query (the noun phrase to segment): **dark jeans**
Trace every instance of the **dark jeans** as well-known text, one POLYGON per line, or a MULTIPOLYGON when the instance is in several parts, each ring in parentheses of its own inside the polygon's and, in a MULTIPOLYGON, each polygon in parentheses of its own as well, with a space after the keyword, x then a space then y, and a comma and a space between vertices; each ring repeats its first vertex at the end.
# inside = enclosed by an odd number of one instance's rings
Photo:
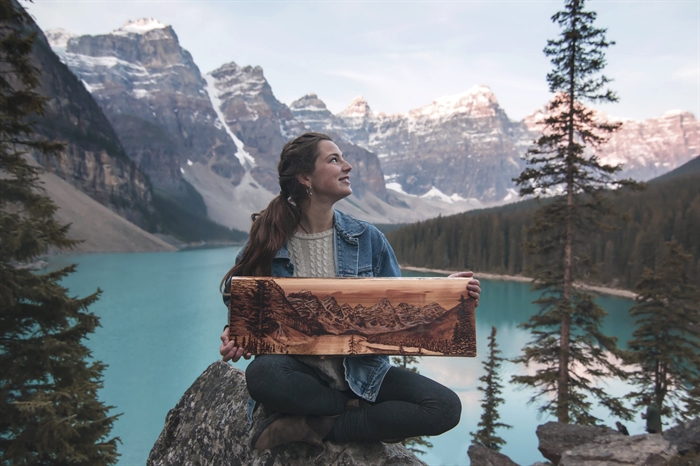
POLYGON ((382 383, 376 402, 362 408, 345 411, 346 402, 351 398, 358 398, 351 391, 343 392, 331 388, 316 373, 313 369, 290 356, 280 355, 262 355, 255 358, 246 369, 246 379, 250 396, 272 410, 286 413, 325 416, 339 415, 327 439, 339 442, 361 441, 366 442, 403 439, 410 437, 442 434, 458 425, 461 413, 461 402, 454 392, 440 384, 416 373, 395 367, 390 368, 382 383))

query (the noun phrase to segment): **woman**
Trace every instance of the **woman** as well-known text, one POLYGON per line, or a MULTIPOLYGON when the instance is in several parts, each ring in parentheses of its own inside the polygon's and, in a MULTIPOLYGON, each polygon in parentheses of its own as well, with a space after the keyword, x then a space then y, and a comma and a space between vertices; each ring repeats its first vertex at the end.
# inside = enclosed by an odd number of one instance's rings
MULTIPOLYGON (((266 449, 298 440, 322 446, 322 440, 341 442, 399 441, 409 437, 440 434, 457 426, 461 412, 461 404, 456 394, 440 384, 413 372, 390 366, 387 356, 369 355, 344 358, 277 355, 260 355, 252 361, 245 372, 250 397, 274 413, 264 421, 251 438, 255 449, 266 449)), ((383 234, 371 225, 334 210, 334 204, 352 193, 350 178, 351 165, 344 159, 340 150, 326 134, 306 133, 287 143, 281 152, 278 170, 281 191, 260 214, 254 214, 249 242, 238 255, 235 265, 222 280, 223 287, 228 288, 231 276, 331 277, 335 276, 400 277, 400 271, 393 251, 383 234)), ((224 361, 250 357, 242 348, 234 346, 226 326, 221 337, 220 352, 224 361)), ((467 286, 468 293, 478 302, 480 291, 478 280, 471 280, 467 286)), ((450 277, 472 277, 472 272, 463 272, 450 277)), ((254 409, 249 403, 249 418, 254 409)))

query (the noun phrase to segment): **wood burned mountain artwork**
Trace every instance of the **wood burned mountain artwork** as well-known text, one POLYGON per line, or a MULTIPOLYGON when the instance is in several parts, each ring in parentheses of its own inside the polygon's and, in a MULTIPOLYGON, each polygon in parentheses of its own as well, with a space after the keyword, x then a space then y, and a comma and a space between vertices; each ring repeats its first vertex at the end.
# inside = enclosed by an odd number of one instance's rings
POLYGON ((306 278, 233 277, 230 290, 229 335, 236 345, 253 354, 340 355, 382 354, 390 355, 476 356, 475 302, 466 292, 467 278, 306 278))

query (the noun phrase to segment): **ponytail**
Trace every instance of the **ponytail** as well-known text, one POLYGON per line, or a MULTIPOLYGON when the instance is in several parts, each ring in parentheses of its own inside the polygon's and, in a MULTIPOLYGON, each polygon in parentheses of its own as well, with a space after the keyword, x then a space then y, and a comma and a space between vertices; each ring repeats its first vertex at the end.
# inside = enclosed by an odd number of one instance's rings
MULTIPOLYGON (((279 250, 295 232, 301 219, 301 210, 292 204, 280 194, 274 198, 264 210, 251 216, 252 222, 249 241, 240 261, 231 268, 224 277, 220 285, 220 290, 232 276, 270 276, 272 261, 275 255, 279 250)), ((227 294, 227 289, 222 293, 227 294)))
POLYGON ((297 175, 313 173, 317 156, 319 142, 323 140, 333 141, 323 133, 306 133, 287 143, 282 150, 278 167, 279 182, 281 191, 264 210, 251 216, 252 222, 248 244, 240 260, 226 273, 220 284, 220 291, 225 295, 229 295, 229 290, 224 290, 227 281, 234 276, 270 276, 274 256, 295 232, 301 220, 301 202, 307 195, 305 187, 297 179, 297 175))

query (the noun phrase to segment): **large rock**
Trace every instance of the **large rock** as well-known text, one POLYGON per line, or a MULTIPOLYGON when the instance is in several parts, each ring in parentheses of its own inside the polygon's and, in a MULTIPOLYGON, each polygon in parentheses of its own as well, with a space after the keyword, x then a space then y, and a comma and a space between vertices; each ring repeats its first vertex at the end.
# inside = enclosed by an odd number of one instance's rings
POLYGON ((597 437, 591 442, 574 448, 562 454, 559 466, 610 466, 614 465, 645 466, 662 466, 667 464, 668 460, 677 453, 676 447, 659 435, 644 435, 635 436, 613 435, 606 435, 597 437))
POLYGON ((609 435, 614 436, 623 436, 618 431, 605 427, 577 425, 553 422, 549 422, 545 424, 538 426, 536 433, 539 440, 539 444, 538 448, 544 457, 556 464, 560 461, 563 453, 578 446, 593 442, 596 438, 609 435))
MULTIPOLYGON (((371 443, 367 444, 337 444, 326 442, 324 449, 303 443, 296 443, 278 447, 271 450, 259 451, 250 448, 250 439, 253 429, 249 429, 246 417, 246 403, 248 395, 243 371, 220 361, 214 363, 196 380, 166 417, 165 427, 153 447, 147 461, 147 466, 202 465, 228 465, 235 464, 277 466, 318 464, 351 465, 425 465, 400 444, 371 443)), ((254 419, 254 427, 264 419, 260 409, 254 419)))
POLYGON ((674 427, 663 433, 663 438, 667 440, 677 448, 679 453, 684 455, 689 452, 700 452, 700 418, 696 418, 692 420, 674 427))
POLYGON ((480 445, 471 445, 467 452, 470 459, 471 466, 519 466, 505 455, 480 445))

